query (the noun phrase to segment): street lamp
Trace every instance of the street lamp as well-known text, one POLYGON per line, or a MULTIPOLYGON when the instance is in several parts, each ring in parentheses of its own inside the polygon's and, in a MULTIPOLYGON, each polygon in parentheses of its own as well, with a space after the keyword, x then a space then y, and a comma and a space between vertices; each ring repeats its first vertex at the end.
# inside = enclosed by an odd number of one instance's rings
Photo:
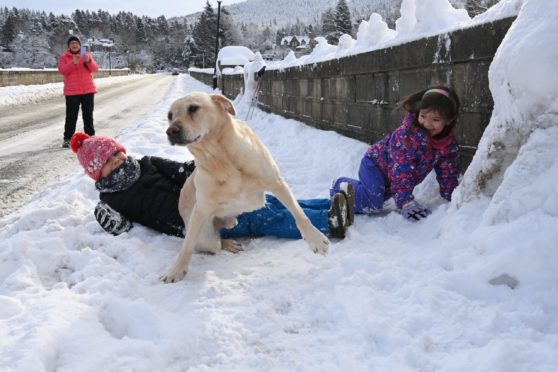
POLYGON ((111 76, 111 50, 112 44, 108 46, 109 52, 109 76, 111 76))
POLYGON ((112 65, 111 60, 111 49, 114 45, 114 41, 110 39, 100 39, 100 44, 106 49, 104 50, 108 49, 109 67, 109 76, 111 76, 112 65))
POLYGON ((126 50, 125 53, 126 53, 127 65, 128 74, 130 74, 130 68, 129 63, 130 65, 129 54, 129 50, 126 50))
POLYGON ((216 73, 217 65, 217 61, 219 38, 220 18, 220 9, 222 0, 218 0, 218 7, 217 22, 217 26, 215 42, 215 63, 214 67, 213 84, 213 89, 217 89, 217 71, 216 73))

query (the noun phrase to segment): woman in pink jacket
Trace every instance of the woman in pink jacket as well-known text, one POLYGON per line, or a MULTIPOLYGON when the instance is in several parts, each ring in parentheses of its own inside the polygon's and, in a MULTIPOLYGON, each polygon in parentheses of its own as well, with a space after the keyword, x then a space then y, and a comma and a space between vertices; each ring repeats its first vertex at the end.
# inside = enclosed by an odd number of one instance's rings
POLYGON ((75 36, 71 36, 68 40, 67 44, 68 48, 60 57, 58 68, 59 72, 64 76, 64 92, 66 104, 66 113, 64 134, 62 147, 69 148, 69 142, 76 129, 76 125, 80 104, 82 108, 82 116, 84 124, 84 132, 91 136, 95 134, 93 121, 94 99, 94 95, 97 91, 96 86, 94 82, 92 73, 97 72, 99 69, 90 52, 82 52, 79 38, 75 36))

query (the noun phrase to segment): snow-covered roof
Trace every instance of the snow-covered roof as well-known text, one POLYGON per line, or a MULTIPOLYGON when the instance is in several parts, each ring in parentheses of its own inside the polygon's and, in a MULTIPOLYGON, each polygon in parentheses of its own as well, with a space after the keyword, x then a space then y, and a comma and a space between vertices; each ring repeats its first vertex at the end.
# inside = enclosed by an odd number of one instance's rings
POLYGON ((114 46, 114 44, 113 40, 107 39, 98 39, 94 37, 92 38, 88 38, 86 42, 84 43, 87 45, 98 45, 106 47, 110 47, 114 46))
POLYGON ((288 44, 290 44, 293 38, 295 38, 302 44, 307 44, 310 42, 310 38, 309 36, 301 35, 296 35, 292 36, 284 36, 281 41, 281 45, 288 44))
POLYGON ((292 40, 293 36, 284 36, 281 41, 281 45, 284 45, 286 42, 286 44, 290 44, 291 40, 292 40))

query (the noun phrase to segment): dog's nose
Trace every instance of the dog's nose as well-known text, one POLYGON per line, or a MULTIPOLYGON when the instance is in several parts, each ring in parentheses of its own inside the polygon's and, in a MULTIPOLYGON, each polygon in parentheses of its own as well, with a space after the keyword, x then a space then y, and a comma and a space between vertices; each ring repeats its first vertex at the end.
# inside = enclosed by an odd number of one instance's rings
POLYGON ((167 136, 171 136, 179 132, 180 130, 180 128, 176 125, 170 125, 166 131, 167 136))
POLYGON ((174 124, 173 124, 168 127, 166 131, 167 137, 171 145, 176 145, 174 144, 180 143, 181 135, 181 129, 178 125, 174 124))

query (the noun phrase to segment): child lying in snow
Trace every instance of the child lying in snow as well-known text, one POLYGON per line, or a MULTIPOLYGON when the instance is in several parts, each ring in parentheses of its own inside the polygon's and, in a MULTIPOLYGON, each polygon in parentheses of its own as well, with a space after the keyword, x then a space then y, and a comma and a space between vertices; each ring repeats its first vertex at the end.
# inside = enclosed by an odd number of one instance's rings
MULTIPOLYGON (((193 172, 195 165, 193 161, 182 163, 153 156, 145 156, 138 160, 126 155, 125 147, 112 138, 103 136, 91 136, 77 131, 71 139, 70 145, 87 174, 96 181, 95 186, 100 193, 100 200, 95 209, 95 217, 104 230, 115 235, 128 231, 132 228, 132 222, 136 222, 166 234, 183 237, 185 226, 178 209, 180 191, 186 179, 193 172)), ((261 209, 238 216, 238 223, 234 228, 221 230, 222 238, 269 236, 284 238, 301 238, 292 215, 275 197, 266 194, 266 204, 261 209)), ((314 226, 329 237, 341 239, 345 237, 347 227, 353 222, 354 193, 352 187, 347 190, 334 193, 331 199, 320 199, 300 200, 299 203, 314 226)))

